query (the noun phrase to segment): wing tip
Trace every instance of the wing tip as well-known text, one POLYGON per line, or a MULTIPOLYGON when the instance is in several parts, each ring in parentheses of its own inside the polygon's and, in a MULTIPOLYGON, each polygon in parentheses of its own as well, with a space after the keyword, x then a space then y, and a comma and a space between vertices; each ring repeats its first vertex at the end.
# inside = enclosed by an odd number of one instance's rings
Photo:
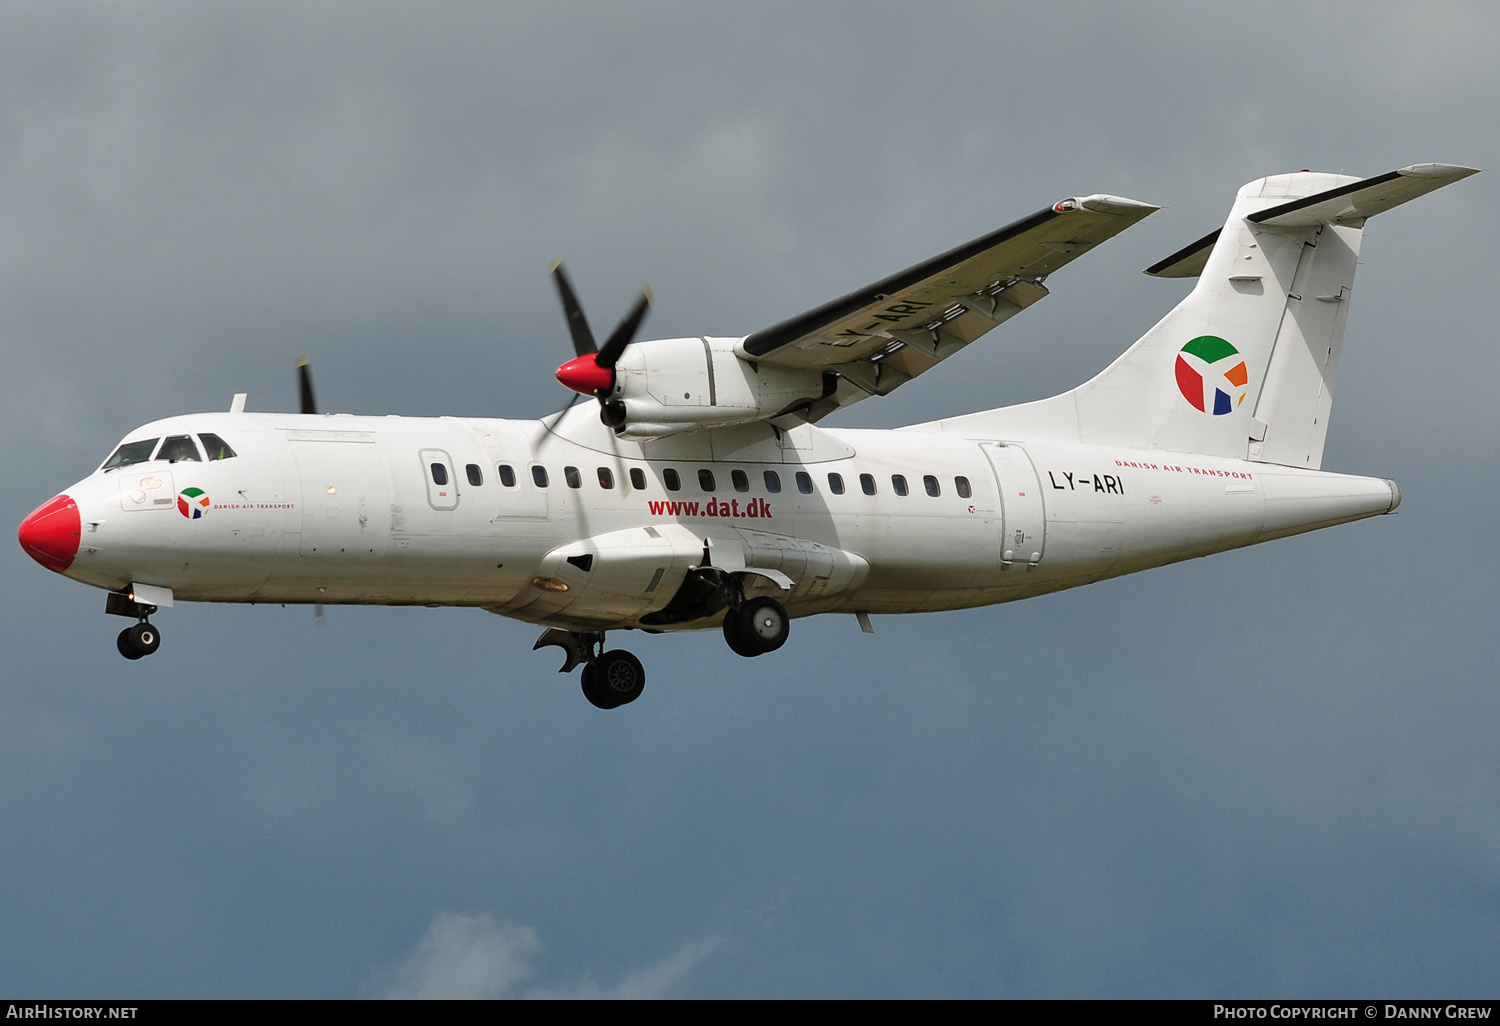
POLYGON ((1073 202, 1078 206, 1093 212, 1109 214, 1133 214, 1142 218, 1160 209, 1159 205, 1148 203, 1110 194, 1094 194, 1086 196, 1074 198, 1073 202))
POLYGON ((1418 163, 1398 169, 1397 174, 1407 177, 1433 178, 1448 181, 1456 181, 1474 174, 1480 173, 1483 169, 1460 165, 1440 163, 1418 163))

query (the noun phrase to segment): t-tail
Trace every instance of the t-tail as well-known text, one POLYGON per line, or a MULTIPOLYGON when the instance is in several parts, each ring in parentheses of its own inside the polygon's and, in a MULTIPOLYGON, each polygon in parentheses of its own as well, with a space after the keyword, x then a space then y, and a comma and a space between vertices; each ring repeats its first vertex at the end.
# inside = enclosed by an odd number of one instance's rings
POLYGON ((1477 169, 1443 164, 1419 164, 1367 179, 1307 171, 1266 177, 1243 186, 1223 227, 1147 269, 1154 276, 1199 278, 1191 293, 1103 372, 1071 392, 1042 401, 943 421, 943 429, 990 437, 1041 435, 1087 443, 1228 457, 1303 468, 1320 467, 1364 224, 1367 218, 1475 173, 1477 169))

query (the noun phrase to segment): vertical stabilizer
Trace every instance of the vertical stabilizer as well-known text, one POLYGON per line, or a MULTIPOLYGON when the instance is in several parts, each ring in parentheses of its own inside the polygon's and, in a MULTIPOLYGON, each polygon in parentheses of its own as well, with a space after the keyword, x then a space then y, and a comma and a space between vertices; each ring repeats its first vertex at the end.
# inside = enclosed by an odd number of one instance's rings
POLYGON ((1021 430, 1068 436, 1089 443, 1206 454, 1311 468, 1320 466, 1364 222, 1368 217, 1474 173, 1474 169, 1426 163, 1368 179, 1304 171, 1261 179, 1241 188, 1224 227, 1149 269, 1147 273, 1167 277, 1199 277, 1192 292, 1107 369, 1072 392, 1044 401, 943 422, 944 429, 1005 438, 1021 430))

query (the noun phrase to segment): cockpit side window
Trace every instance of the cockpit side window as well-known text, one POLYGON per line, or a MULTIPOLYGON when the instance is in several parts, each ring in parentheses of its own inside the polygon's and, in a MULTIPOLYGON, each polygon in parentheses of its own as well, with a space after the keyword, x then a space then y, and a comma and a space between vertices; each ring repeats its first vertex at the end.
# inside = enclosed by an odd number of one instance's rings
POLYGON ((163 441, 162 445, 155 458, 172 462, 192 461, 201 462, 202 458, 192 437, 188 435, 169 436, 163 441))
POLYGON ((127 442, 119 446, 104 464, 101 469, 107 471, 121 467, 149 460, 152 452, 155 448, 159 438, 127 442))
POLYGON ((213 433, 202 433, 199 437, 209 461, 233 458, 237 455, 233 449, 227 445, 221 437, 213 433))

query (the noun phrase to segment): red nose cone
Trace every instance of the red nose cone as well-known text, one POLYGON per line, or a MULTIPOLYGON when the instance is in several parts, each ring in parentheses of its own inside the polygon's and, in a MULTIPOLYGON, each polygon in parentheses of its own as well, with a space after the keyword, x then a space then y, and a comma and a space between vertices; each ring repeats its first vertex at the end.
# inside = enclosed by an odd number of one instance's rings
POLYGON ((73 561, 79 548, 81 525, 77 504, 67 495, 59 495, 30 514, 20 525, 18 535, 21 546, 36 561, 50 570, 61 573, 67 570, 73 561))
POLYGON ((612 368, 599 367, 594 354, 574 358, 560 366, 556 373, 557 379, 567 387, 582 394, 590 396, 608 393, 614 387, 614 373, 612 368))

